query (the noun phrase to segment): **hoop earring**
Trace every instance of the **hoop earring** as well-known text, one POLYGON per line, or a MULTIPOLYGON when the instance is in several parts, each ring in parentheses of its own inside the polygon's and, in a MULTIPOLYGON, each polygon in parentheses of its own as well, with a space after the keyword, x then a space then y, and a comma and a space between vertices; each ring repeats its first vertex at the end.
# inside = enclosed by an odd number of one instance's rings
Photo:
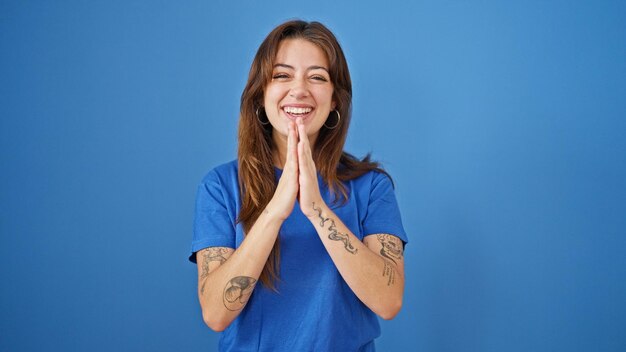
POLYGON ((260 123, 262 126, 266 126, 271 123, 270 122, 268 118, 266 122, 265 121, 264 123, 259 114, 259 109, 260 111, 261 107, 259 107, 256 109, 256 113, 257 119, 260 123))
POLYGON ((324 123, 324 127, 331 130, 336 128, 340 124, 341 116, 338 110, 334 109, 336 110, 332 110, 336 113, 337 117, 337 122, 334 126, 330 127, 325 124, 327 123, 324 123))

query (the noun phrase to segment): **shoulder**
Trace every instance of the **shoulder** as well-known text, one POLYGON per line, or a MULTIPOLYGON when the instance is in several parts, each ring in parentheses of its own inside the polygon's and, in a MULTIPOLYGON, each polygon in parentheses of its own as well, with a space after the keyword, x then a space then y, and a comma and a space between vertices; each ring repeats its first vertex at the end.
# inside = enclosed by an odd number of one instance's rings
POLYGON ((198 185, 196 193, 196 218, 200 221, 210 221, 205 219, 208 213, 212 216, 218 216, 215 214, 221 214, 223 221, 229 220, 235 227, 237 210, 239 209, 239 187, 237 175, 236 161, 219 165, 209 171, 198 185))
POLYGON ((206 192, 214 194, 220 194, 226 199, 237 196, 239 191, 238 172, 238 164, 237 159, 229 162, 219 165, 210 170, 202 179, 199 185, 199 189, 202 189, 206 192))
POLYGON ((382 185, 389 186, 393 187, 393 183, 389 174, 378 170, 371 170, 352 180, 351 180, 355 187, 362 188, 372 189, 382 185))
POLYGON ((202 179, 201 183, 204 184, 218 183, 223 184, 228 184, 233 182, 233 179, 236 183, 238 176, 238 162, 236 159, 225 163, 221 164, 208 171, 202 179))

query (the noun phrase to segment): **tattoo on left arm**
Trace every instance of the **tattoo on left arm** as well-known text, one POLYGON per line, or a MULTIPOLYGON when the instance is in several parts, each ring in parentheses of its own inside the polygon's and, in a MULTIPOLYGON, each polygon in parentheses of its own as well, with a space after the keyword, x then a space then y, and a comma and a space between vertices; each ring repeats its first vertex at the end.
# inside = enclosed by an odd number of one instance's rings
POLYGON ((351 244, 348 234, 339 232, 336 228, 335 221, 330 218, 324 218, 322 215, 322 211, 321 207, 316 208, 314 201, 312 204, 313 209, 317 212, 320 220, 320 225, 323 229, 327 221, 331 224, 328 228, 329 232, 330 232, 328 238, 334 241, 339 241, 343 242, 345 248, 349 253, 354 254, 358 253, 358 249, 351 244))
POLYGON ((395 283, 395 271, 394 267, 390 264, 388 260, 384 259, 383 277, 388 277, 388 281, 387 285, 389 286, 395 283))

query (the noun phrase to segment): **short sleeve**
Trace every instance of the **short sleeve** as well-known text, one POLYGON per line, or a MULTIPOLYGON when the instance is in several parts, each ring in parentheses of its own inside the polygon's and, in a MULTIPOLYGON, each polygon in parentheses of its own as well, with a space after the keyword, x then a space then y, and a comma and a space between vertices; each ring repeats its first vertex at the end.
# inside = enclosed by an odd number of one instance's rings
POLYGON ((234 221, 229 214, 224 194, 224 190, 217 175, 212 172, 207 175, 197 189, 193 229, 193 236, 191 253, 189 260, 196 263, 196 252, 204 248, 211 247, 223 247, 236 248, 236 234, 234 221))
POLYGON ((364 236, 375 234, 384 233, 393 235, 399 238, 406 244, 408 239, 402 224, 400 212, 395 195, 391 179, 383 173, 377 172, 373 178, 366 215, 362 223, 364 236))

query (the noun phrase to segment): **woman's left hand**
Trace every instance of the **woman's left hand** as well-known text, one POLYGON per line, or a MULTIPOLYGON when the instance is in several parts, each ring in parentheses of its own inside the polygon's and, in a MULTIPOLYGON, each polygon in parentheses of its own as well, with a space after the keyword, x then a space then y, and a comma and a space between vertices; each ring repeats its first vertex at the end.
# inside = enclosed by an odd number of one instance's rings
POLYGON ((301 210, 306 217, 311 218, 317 214, 313 208, 314 202, 317 209, 323 202, 320 192, 315 164, 313 160, 309 141, 306 133, 305 126, 301 118, 297 118, 296 122, 298 130, 299 139, 297 147, 298 153, 299 179, 299 194, 298 198, 301 210))

